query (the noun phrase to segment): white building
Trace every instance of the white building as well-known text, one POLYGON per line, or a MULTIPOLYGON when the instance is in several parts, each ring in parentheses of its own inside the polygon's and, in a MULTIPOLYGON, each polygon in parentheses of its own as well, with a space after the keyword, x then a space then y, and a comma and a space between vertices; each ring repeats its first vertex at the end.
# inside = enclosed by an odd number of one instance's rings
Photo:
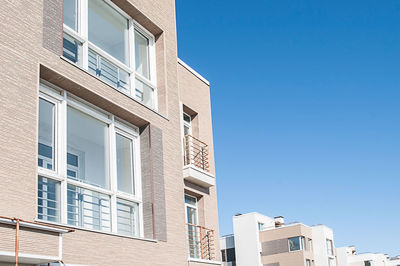
MULTIPOLYGON (((232 265, 247 266, 336 266, 336 261, 333 232, 331 229, 323 225, 312 226, 308 226, 301 223, 285 224, 284 218, 280 216, 273 218, 257 213, 256 212, 240 215, 233 216, 233 224, 234 234, 220 239, 221 250, 229 250, 234 248, 236 261, 230 261, 226 259, 226 265, 232 265)), ((222 251, 222 259, 224 262, 224 255, 228 251, 222 251)))
POLYGON ((354 246, 348 247, 341 247, 336 249, 338 264, 338 266, 400 266, 400 258, 398 257, 390 259, 386 254, 378 253, 362 253, 358 254, 354 246))

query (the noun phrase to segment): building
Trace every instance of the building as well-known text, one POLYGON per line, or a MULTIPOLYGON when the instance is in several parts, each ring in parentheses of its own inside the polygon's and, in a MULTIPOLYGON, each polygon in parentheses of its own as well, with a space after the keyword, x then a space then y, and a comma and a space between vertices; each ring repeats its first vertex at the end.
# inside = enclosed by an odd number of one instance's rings
POLYGON ((400 256, 395 256, 397 257, 390 258, 388 262, 388 265, 391 266, 400 266, 400 256))
POLYGON ((389 258, 386 254, 378 253, 357 253, 355 246, 350 246, 348 247, 343 247, 337 248, 337 254, 338 266, 396 266, 400 265, 400 257, 389 258))
POLYGON ((38 1, 3 1, 0 10, 0 63, 2 67, 0 101, 1 126, 0 135, 0 177, 2 181, 0 187, 0 265, 22 264, 29 265, 62 263, 71 265, 219 265, 221 260, 219 246, 218 221, 209 82, 177 57, 177 44, 174 0, 42 0, 38 1))
POLYGON ((223 236, 220 239, 220 245, 221 253, 222 265, 227 266, 236 266, 235 249, 234 236, 232 233, 231 235, 223 236))
POLYGON ((248 266, 330 266, 336 265, 336 258, 333 233, 331 229, 323 225, 309 226, 299 223, 285 224, 284 218, 280 216, 273 218, 268 217, 258 213, 249 213, 233 216, 233 222, 234 234, 221 239, 222 260, 227 262, 227 265, 248 266), (230 249, 235 251, 235 261, 230 261, 223 255, 230 249), (232 241, 233 238, 234 245, 228 245, 227 243, 232 241))

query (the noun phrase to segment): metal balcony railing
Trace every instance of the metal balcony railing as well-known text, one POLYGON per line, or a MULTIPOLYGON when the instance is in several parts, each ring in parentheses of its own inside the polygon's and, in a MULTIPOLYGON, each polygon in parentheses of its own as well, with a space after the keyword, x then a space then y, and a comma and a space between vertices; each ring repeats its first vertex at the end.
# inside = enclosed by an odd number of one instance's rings
POLYGON ((190 135, 186 135, 184 138, 184 162, 185 166, 188 165, 192 165, 208 172, 209 170, 209 165, 208 156, 209 154, 208 149, 208 145, 205 143, 194 137, 190 135))
POLYGON ((214 234, 214 230, 208 229, 204 227, 197 225, 191 224, 187 224, 187 231, 189 250, 189 257, 191 258, 207 260, 215 260, 214 234))

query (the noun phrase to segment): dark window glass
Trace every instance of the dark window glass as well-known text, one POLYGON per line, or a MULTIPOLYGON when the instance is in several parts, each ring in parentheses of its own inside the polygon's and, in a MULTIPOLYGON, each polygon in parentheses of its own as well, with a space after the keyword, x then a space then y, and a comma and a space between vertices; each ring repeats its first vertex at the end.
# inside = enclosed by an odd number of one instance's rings
POLYGON ((235 257, 235 248, 231 248, 226 250, 227 256, 227 262, 234 262, 236 260, 235 257))

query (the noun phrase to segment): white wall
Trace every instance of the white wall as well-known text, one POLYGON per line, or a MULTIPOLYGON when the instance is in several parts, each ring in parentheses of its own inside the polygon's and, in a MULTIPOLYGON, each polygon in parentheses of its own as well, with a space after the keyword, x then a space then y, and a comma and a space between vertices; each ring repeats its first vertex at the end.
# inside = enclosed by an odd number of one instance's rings
POLYGON ((234 216, 233 218, 234 240, 235 244, 236 262, 237 266, 262 266, 261 261, 261 257, 260 253, 261 249, 261 245, 259 239, 259 235, 258 222, 263 223, 265 227, 272 227, 275 223, 274 219, 257 213, 249 213, 238 216, 234 216))
POLYGON ((327 245, 326 240, 329 239, 333 241, 333 251, 335 256, 335 254, 335 248, 334 237, 332 229, 329 228, 323 225, 318 225, 316 226, 312 226, 312 242, 314 255, 315 265, 318 266, 329 266, 328 261, 328 257, 332 258, 335 260, 335 266, 336 264, 336 258, 333 256, 328 256, 327 249, 327 245))

